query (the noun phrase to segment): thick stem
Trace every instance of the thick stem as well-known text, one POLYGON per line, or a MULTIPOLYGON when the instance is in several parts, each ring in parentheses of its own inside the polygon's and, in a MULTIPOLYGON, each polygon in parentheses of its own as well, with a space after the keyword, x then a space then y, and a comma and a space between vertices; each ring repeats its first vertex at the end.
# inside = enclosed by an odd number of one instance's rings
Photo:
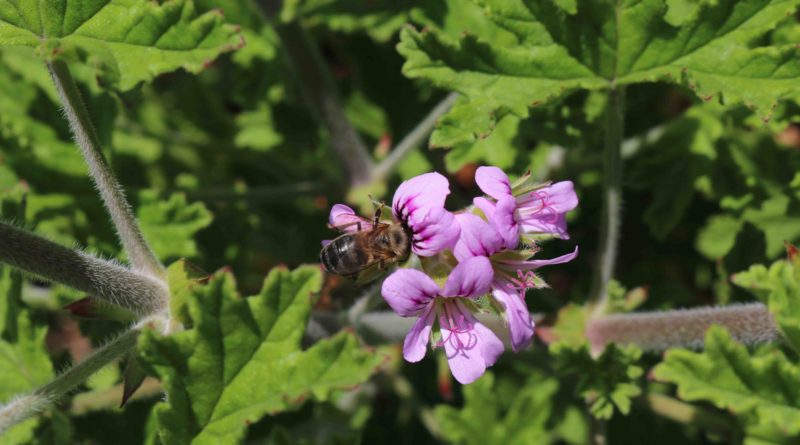
POLYGON ((594 318, 588 324, 586 334, 592 346, 593 351, 600 351, 607 343, 626 344, 635 344, 644 350, 653 351, 661 351, 671 347, 702 348, 706 331, 713 325, 723 326, 729 331, 734 339, 746 344, 758 344, 778 339, 781 335, 771 314, 766 306, 760 303, 704 308, 611 315, 594 318))
POLYGON ((604 171, 604 203, 600 231, 600 241, 593 283, 592 295, 596 304, 596 314, 601 314, 605 308, 607 296, 607 287, 614 274, 614 270, 620 233, 622 192, 622 164, 621 149, 624 130, 624 113, 625 91, 623 86, 613 86, 609 92, 605 118, 604 171))
POLYGON ((70 249, 14 226, 0 222, 0 261, 40 277, 69 286, 101 299, 128 309, 139 315, 153 314, 166 309, 168 300, 168 291, 164 283, 151 277, 128 269, 112 262, 99 259, 83 252, 70 249))
POLYGON ((121 242, 129 257, 132 268, 163 280, 165 270, 147 243, 119 184, 103 157, 99 140, 93 126, 88 112, 84 105, 77 87, 67 65, 62 61, 54 61, 47 64, 75 140, 89 168, 90 174, 107 209, 121 242))
POLYGON ((16 399, 0 408, 0 434, 13 425, 34 415, 52 403, 59 400, 100 369, 130 353, 135 347, 142 323, 120 335, 105 345, 97 349, 84 360, 68 369, 49 383, 39 388, 30 394, 16 399))
POLYGON ((369 183, 372 178, 374 165, 366 146, 347 118, 332 77, 317 48, 302 26, 296 22, 281 24, 276 22, 276 28, 281 39, 282 45, 308 103, 327 128, 331 140, 331 144, 346 172, 351 186, 357 186, 369 183))
POLYGON ((451 93, 431 110, 431 111, 409 134, 405 136, 386 158, 381 161, 374 169, 373 179, 382 179, 387 175, 414 149, 418 147, 433 130, 439 117, 448 111, 452 106, 458 97, 458 93, 451 93))

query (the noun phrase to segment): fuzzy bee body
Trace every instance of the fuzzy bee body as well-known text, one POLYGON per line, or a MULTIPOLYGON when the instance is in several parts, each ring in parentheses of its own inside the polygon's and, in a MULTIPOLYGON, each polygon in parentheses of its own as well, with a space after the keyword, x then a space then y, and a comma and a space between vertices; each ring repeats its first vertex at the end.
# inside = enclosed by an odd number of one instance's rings
POLYGON ((359 283, 365 283, 376 277, 390 265, 407 260, 411 251, 411 236, 408 229, 401 224, 387 224, 379 223, 370 229, 344 234, 333 240, 323 248, 320 254, 320 261, 327 272, 358 279, 359 283))

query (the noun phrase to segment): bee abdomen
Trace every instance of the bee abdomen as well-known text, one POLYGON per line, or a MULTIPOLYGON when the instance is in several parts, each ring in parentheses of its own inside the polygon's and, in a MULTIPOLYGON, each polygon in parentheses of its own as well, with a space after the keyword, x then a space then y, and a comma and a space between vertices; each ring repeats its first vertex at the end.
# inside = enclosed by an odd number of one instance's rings
POLYGON ((356 247, 352 236, 344 235, 334 240, 324 247, 320 255, 320 261, 327 271, 333 273, 341 275, 349 275, 354 274, 364 269, 368 260, 367 255, 362 251, 356 247))

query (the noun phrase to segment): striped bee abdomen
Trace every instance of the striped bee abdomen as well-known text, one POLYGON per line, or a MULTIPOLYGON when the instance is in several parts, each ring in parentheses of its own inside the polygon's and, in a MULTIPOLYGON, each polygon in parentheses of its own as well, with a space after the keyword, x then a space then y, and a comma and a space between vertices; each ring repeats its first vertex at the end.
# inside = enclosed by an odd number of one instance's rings
POLYGON ((357 273, 366 267, 369 259, 363 249, 356 248, 356 241, 352 234, 345 234, 335 239, 323 248, 320 255, 320 261, 326 270, 329 272, 341 275, 349 275, 357 273))

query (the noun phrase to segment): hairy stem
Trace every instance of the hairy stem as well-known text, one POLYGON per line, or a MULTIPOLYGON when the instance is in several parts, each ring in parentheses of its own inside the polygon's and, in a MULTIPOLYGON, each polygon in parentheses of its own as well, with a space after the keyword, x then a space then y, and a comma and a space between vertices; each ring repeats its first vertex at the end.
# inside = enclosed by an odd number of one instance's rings
POLYGON ((729 331, 734 339, 746 344, 756 344, 776 340, 781 335, 771 314, 766 306, 760 303, 704 308, 611 315, 594 318, 588 323, 586 333, 594 351, 600 351, 607 343, 626 344, 635 344, 644 350, 660 351, 673 347, 702 348, 706 331, 713 325, 723 326, 729 331))
POLYGON ((600 314, 605 308, 607 296, 607 286, 613 277, 619 239, 621 218, 622 184, 622 164, 621 149, 624 130, 624 113, 625 91, 623 86, 615 86, 609 92, 605 118, 604 171, 604 204, 600 230, 600 241, 593 283, 592 296, 596 304, 596 314, 600 314))
POLYGON ((458 93, 451 93, 436 105, 426 117, 408 134, 399 143, 390 153, 390 154, 377 165, 374 170, 373 179, 382 179, 387 175, 414 149, 418 147, 433 130, 439 117, 448 111, 452 106, 458 97, 458 93))
POLYGON ((146 241, 126 199, 122 188, 108 166, 102 154, 99 139, 92 124, 91 119, 68 67, 63 61, 54 61, 47 64, 75 140, 89 168, 90 173, 110 216, 121 242, 129 257, 132 268, 163 280, 165 271, 146 241))
POLYGON ((0 222, 0 261, 39 277, 69 286, 101 299, 128 309, 139 315, 153 314, 166 309, 168 298, 168 291, 164 283, 147 275, 132 271, 118 264, 100 259, 80 251, 73 250, 6 223, 0 222))
POLYGON ((135 348, 138 336, 144 323, 154 320, 146 320, 92 352, 86 359, 63 372, 52 381, 29 394, 16 399, 1 407, 0 408, 0 434, 15 424, 29 418, 53 403, 59 400, 92 375, 107 365, 123 357, 135 348))
POLYGON ((332 77, 317 48, 300 23, 293 22, 284 24, 276 23, 276 27, 286 54, 308 103, 327 128, 331 140, 331 144, 346 172, 351 186, 365 185, 371 181, 374 165, 366 146, 347 118, 340 98, 334 84, 332 77))

